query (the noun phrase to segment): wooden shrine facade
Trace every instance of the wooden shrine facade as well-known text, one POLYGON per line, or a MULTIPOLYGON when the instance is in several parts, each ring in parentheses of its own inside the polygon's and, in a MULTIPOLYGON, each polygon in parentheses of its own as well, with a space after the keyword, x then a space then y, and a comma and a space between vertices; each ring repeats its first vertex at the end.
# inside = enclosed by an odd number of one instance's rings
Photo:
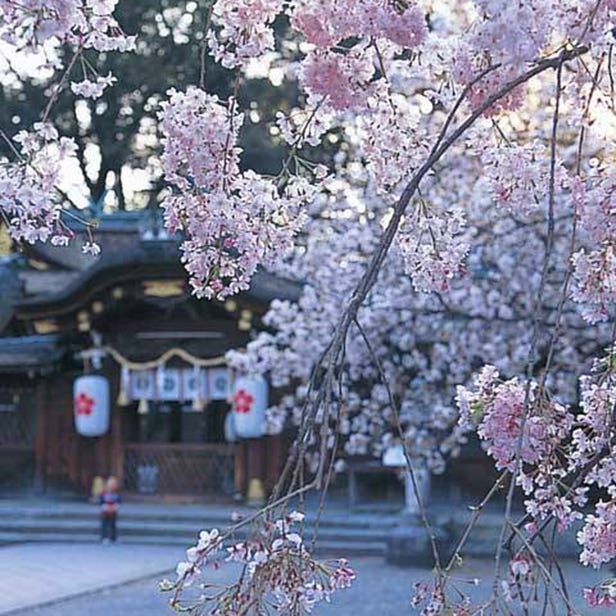
MULTIPOLYGON (((145 373, 152 362, 167 371, 166 377, 181 375, 196 369, 214 386, 214 376, 228 372, 223 359, 227 350, 245 346, 273 297, 292 298, 297 291, 292 286, 263 274, 258 275, 250 291, 225 302, 197 300, 190 294, 175 242, 142 242, 137 233, 103 232, 99 235, 103 250, 103 257, 70 270, 63 255, 46 246, 36 257, 37 268, 27 268, 24 287, 36 291, 16 299, 0 340, 0 491, 26 480, 38 490, 68 490, 88 494, 95 476, 117 475, 126 491, 148 496, 227 496, 246 493, 250 481, 257 478, 267 491, 272 488, 284 459, 283 436, 267 436, 231 443, 225 440, 225 419, 230 407, 227 395, 218 395, 211 388, 195 397, 180 384, 173 395, 155 391, 145 395, 125 380, 145 373), (75 429, 73 410, 73 382, 84 373, 103 375, 110 382, 111 414, 108 432, 98 437, 82 437, 75 429), (13 477, 6 472, 13 466, 13 477)), ((150 371, 157 384, 161 380, 150 371)))

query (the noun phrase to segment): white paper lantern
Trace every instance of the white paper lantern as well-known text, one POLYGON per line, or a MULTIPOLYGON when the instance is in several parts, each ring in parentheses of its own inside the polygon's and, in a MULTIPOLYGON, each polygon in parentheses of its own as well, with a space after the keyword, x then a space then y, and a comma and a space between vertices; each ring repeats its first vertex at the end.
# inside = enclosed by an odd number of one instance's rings
POLYGON ((105 377, 98 375, 86 375, 77 378, 74 383, 73 394, 73 406, 75 426, 77 433, 83 436, 94 437, 101 436, 108 432, 110 420, 110 400, 109 383, 105 377))
POLYGON ((166 368, 162 367, 159 371, 157 383, 158 387, 158 399, 166 401, 177 401, 182 400, 186 397, 181 395, 181 382, 182 376, 180 370, 175 368, 166 368))
POLYGON ((209 371, 208 380, 209 392, 208 390, 209 399, 216 400, 227 400, 229 395, 230 374, 228 368, 211 368, 209 371))
POLYGON ((239 376, 236 380, 234 386, 234 394, 232 400, 234 420, 237 436, 241 438, 255 438, 265 435, 265 412, 268 406, 268 383, 262 376, 239 376))
POLYGON ((132 400, 150 400, 154 398, 155 382, 155 371, 151 370, 135 370, 130 373, 131 390, 129 395, 132 400))
POLYGON ((201 370, 197 365, 190 368, 185 368, 181 370, 182 387, 184 396, 186 400, 190 400, 199 399, 203 397, 200 385, 201 383, 201 370))

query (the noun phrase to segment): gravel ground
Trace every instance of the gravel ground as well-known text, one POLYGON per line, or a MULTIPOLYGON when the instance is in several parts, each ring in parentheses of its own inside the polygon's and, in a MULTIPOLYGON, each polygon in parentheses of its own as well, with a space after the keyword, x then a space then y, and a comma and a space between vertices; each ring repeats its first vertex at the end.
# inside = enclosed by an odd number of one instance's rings
MULTIPOLYGON (((424 569, 404 569, 386 565, 381 558, 356 558, 353 563, 359 577, 352 588, 339 592, 331 604, 321 606, 313 612, 322 616, 396 616, 406 614, 418 614, 416 610, 410 607, 411 584, 415 581, 429 579, 431 573, 424 569)), ((15 612, 15 616, 113 616, 169 616, 173 613, 167 605, 168 596, 157 591, 158 578, 150 578, 115 588, 101 591, 51 605, 15 612)), ((467 562, 456 577, 461 590, 472 594, 476 600, 489 593, 492 564, 487 561, 467 562), (477 587, 468 582, 476 577, 482 580, 477 587)), ((575 562, 569 561, 563 564, 572 597, 579 597, 581 588, 596 583, 602 579, 601 573, 580 567, 575 562)), ((598 609, 589 610, 579 598, 574 601, 580 615, 604 616, 616 614, 616 610, 598 609)), ((216 580, 223 581, 229 574, 224 568, 214 574, 216 580)), ((541 614, 541 609, 530 609, 529 614, 541 614)), ((564 607, 558 614, 567 615, 564 607)))

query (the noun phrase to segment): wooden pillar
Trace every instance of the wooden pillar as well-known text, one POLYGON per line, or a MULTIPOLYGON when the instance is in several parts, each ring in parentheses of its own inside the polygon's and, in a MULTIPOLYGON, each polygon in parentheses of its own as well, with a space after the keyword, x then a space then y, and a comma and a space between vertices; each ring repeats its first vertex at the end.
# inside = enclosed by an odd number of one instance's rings
POLYGON ((247 485, 247 443, 243 441, 236 446, 236 452, 234 464, 234 482, 235 496, 241 498, 245 496, 247 485))
POLYGON ((75 433, 71 425, 69 436, 68 452, 68 466, 67 473, 70 483, 74 486, 78 486, 79 476, 79 469, 82 463, 82 460, 80 442, 81 437, 75 433))
POLYGON ((124 462, 122 436, 123 433, 122 424, 125 407, 120 406, 117 401, 120 393, 121 385, 120 372, 115 364, 106 367, 105 374, 109 380, 111 397, 111 420, 108 446, 109 466, 109 472, 118 479, 121 486, 123 485, 124 477, 124 462))
POLYGON ((283 447, 283 436, 280 434, 263 437, 265 452, 265 487, 268 494, 272 492, 279 479, 283 465, 283 457, 282 453, 283 447))
POLYGON ((122 407, 114 406, 112 412, 111 422, 110 447, 110 464, 111 474, 117 477, 121 486, 124 478, 124 466, 122 440, 122 407))
POLYGON ((262 438, 247 439, 248 459, 247 480, 248 478, 249 483, 251 479, 258 479, 263 481, 265 476, 264 469, 264 462, 265 458, 264 453, 264 442, 262 438))
POLYGON ((256 504, 265 499, 266 495, 264 486, 265 474, 265 467, 264 462, 265 458, 264 451, 264 438, 247 439, 247 457, 248 461, 247 476, 248 482, 247 497, 248 501, 256 504))
POLYGON ((47 393, 47 381, 43 378, 39 378, 36 383, 35 390, 35 465, 34 488, 36 492, 40 494, 44 493, 46 486, 47 473, 48 423, 48 417, 46 405, 47 393))
POLYGON ((95 470, 99 461, 97 441, 101 439, 95 440, 91 438, 82 436, 78 436, 79 442, 79 461, 77 471, 77 488, 82 494, 89 493, 92 480, 94 476, 98 474, 95 470))
POLYGON ((90 437, 87 438, 87 444, 89 452, 91 456, 91 462, 88 471, 87 485, 91 484, 92 479, 96 476, 107 476, 111 473, 110 462, 110 436, 106 435, 101 437, 93 439, 90 437))

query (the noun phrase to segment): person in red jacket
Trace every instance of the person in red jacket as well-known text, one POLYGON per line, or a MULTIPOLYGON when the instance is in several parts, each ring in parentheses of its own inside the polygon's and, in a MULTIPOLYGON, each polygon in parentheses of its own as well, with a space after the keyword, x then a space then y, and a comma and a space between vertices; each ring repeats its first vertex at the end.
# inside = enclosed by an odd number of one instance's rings
POLYGON ((103 543, 115 542, 117 538, 117 513, 121 499, 120 498, 118 480, 112 476, 107 479, 106 486, 100 497, 101 539, 103 543))

